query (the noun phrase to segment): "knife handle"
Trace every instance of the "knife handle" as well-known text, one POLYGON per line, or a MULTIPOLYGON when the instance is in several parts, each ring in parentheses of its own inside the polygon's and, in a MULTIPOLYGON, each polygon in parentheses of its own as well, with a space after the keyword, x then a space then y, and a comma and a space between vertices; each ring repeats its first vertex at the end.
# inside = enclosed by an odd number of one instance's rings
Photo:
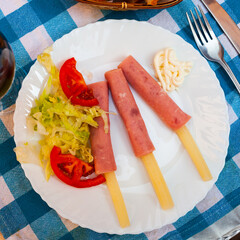
POLYGON ((240 85, 238 81, 232 71, 229 66, 223 58, 220 62, 219 60, 219 63, 224 69, 228 74, 235 86, 239 94, 240 94, 240 85))

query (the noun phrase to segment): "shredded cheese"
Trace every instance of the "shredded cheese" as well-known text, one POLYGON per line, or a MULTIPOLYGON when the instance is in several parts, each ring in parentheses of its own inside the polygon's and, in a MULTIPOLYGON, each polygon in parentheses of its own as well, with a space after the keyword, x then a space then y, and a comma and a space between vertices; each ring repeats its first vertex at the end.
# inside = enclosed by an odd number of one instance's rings
POLYGON ((192 67, 192 63, 190 62, 179 61, 176 57, 174 50, 170 48, 166 48, 166 49, 161 50, 155 55, 154 60, 154 65, 156 77, 158 78, 159 82, 159 83, 165 91, 172 91, 179 87, 183 82, 186 75, 188 75, 192 67))

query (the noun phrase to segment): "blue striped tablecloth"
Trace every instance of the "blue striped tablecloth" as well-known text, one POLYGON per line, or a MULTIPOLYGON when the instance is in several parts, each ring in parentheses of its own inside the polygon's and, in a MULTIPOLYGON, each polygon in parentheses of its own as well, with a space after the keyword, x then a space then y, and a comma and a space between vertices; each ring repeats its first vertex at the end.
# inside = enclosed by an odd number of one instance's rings
MULTIPOLYGON (((30 183, 25 176, 21 167, 17 161, 13 149, 14 148, 12 115, 1 117, 0 124, 0 231, 6 239, 17 239, 32 240, 36 239, 51 240, 59 239, 63 240, 96 239, 142 239, 216 239, 240 224, 240 141, 240 97, 227 75, 219 65, 209 62, 210 66, 215 72, 225 93, 229 111, 229 119, 231 128, 230 135, 230 143, 224 169, 220 175, 218 180, 206 197, 191 211, 174 223, 153 231, 136 235, 118 235, 100 234, 88 229, 82 228, 61 217, 43 201, 40 197, 32 188, 30 183)), ((141 21, 147 21, 155 25, 161 26, 180 36, 196 48, 184 13, 201 4, 199 0, 184 0, 178 5, 169 9, 157 10, 119 11, 101 10, 77 2, 73 0, 0 0, 0 29, 9 41, 16 57, 18 82, 19 88, 23 79, 20 75, 20 70, 29 71, 37 56, 44 49, 49 46, 56 40, 75 28, 83 26, 91 22, 108 19, 133 19, 141 21)), ((215 32, 225 49, 225 58, 238 79, 240 79, 240 58, 210 14, 204 9, 207 17, 215 32)), ((238 0, 217 0, 239 26, 240 22, 240 5, 238 0)))

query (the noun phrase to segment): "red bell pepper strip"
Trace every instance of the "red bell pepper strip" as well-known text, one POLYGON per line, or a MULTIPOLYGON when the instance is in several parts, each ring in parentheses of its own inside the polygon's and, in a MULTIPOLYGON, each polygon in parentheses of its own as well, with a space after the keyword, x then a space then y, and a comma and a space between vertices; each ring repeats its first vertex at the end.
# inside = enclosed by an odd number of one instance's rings
POLYGON ((50 154, 50 160, 52 169, 56 176, 65 183, 72 186, 79 188, 83 188, 95 186, 100 184, 106 181, 103 175, 99 175, 94 178, 85 179, 81 179, 82 176, 86 176, 94 172, 94 166, 81 160, 74 156, 70 154, 61 154, 61 149, 58 147, 54 146, 50 154))
POLYGON ((88 88, 81 73, 77 71, 76 66, 76 60, 73 58, 69 58, 71 59, 66 60, 62 66, 60 70, 59 76, 62 89, 66 97, 70 99, 72 104, 91 107, 92 106, 98 105, 98 100, 93 96, 93 92, 90 90, 88 88))

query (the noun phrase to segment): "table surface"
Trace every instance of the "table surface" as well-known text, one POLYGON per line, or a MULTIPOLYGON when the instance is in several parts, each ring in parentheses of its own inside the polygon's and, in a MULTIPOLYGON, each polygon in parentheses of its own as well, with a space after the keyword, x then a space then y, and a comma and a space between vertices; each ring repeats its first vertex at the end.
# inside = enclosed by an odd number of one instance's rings
MULTIPOLYGON (((151 240, 160 239, 216 239, 222 237, 225 233, 229 236, 236 234, 240 227, 240 148, 239 141, 240 133, 239 129, 240 125, 240 97, 224 70, 216 63, 208 62, 216 75, 224 92, 229 112, 230 134, 230 143, 225 166, 216 183, 205 198, 191 211, 176 222, 150 232, 140 234, 132 236, 126 235, 121 236, 97 233, 88 229, 82 228, 61 217, 43 201, 34 191, 25 176, 21 167, 17 161, 13 150, 15 146, 13 138, 13 125, 12 114, 0 117, 0 184, 1 188, 0 197, 0 233, 0 239, 48 239, 147 239, 151 240)), ((140 21, 145 21, 164 28, 178 35, 191 44, 197 49, 184 14, 199 4, 203 8, 209 21, 225 50, 225 59, 238 79, 240 79, 240 60, 239 56, 218 25, 199 0, 185 0, 172 8, 160 10, 118 11, 103 10, 70 0, 9 0, 0 2, 0 29, 9 41, 15 54, 17 66, 16 72, 18 88, 20 88, 24 77, 21 76, 21 70, 27 73, 39 54, 56 40, 75 28, 80 27, 92 22, 109 19, 134 19, 140 21)), ((236 0, 217 0, 239 26, 240 22, 240 7, 236 0)))

